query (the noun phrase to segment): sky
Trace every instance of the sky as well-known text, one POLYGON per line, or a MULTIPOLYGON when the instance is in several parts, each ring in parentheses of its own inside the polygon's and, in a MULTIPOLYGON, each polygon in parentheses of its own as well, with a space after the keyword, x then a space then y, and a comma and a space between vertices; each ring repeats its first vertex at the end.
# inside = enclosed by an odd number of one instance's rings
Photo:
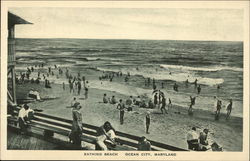
POLYGON ((9 8, 9 11, 23 18, 28 21, 34 23, 31 25, 17 25, 15 29, 17 38, 76 38, 99 39, 140 39, 163 40, 201 40, 224 41, 243 41, 243 10, 237 9, 195 9, 161 8, 40 8, 36 8, 9 8))

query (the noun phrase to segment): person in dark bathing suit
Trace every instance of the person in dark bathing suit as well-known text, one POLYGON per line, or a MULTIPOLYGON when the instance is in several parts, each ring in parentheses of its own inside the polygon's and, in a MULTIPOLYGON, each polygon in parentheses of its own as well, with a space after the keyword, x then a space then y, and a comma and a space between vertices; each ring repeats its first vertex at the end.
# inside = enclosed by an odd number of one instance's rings
POLYGON ((163 109, 167 115, 168 113, 166 109, 166 99, 163 95, 162 98, 162 102, 161 111, 163 115, 163 109))

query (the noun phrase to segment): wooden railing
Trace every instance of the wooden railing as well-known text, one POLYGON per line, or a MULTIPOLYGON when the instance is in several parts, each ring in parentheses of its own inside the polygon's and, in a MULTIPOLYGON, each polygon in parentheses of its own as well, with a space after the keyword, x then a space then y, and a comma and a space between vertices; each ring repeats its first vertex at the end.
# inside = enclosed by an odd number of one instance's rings
MULTIPOLYGON (((57 133, 62 135, 68 137, 69 134, 71 130, 72 124, 72 120, 70 120, 46 114, 37 112, 35 112, 34 118, 32 122, 31 126, 44 130, 44 134, 48 133, 48 132, 53 135, 53 133, 57 133)), ((140 138, 141 137, 130 134, 124 133, 125 132, 116 131, 116 134, 118 138, 117 141, 120 145, 125 146, 129 149, 132 150, 136 150, 138 146, 138 142, 140 138)), ((83 133, 82 140, 92 144, 95 144, 96 137, 97 135, 97 131, 98 127, 90 124, 83 123, 83 133)), ((151 143, 152 150, 174 151, 188 151, 188 150, 169 145, 151 140, 149 140, 151 143)), ((15 110, 14 115, 17 116, 17 110, 15 110)))

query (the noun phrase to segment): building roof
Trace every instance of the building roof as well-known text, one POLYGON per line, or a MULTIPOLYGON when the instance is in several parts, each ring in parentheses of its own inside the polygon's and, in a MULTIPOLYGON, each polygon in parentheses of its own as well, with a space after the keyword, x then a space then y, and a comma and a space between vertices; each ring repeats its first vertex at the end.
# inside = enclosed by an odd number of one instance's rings
POLYGON ((33 24, 16 15, 10 12, 8 12, 8 28, 9 28, 15 25, 20 24, 33 24))

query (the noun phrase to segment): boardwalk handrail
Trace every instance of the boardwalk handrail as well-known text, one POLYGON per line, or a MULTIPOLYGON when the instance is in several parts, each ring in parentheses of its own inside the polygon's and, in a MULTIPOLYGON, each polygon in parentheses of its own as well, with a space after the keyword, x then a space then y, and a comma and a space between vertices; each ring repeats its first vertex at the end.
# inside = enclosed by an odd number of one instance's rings
MULTIPOLYGON (((51 127, 55 126, 60 128, 64 128, 65 130, 70 131, 72 126, 72 120, 67 119, 42 113, 35 112, 34 117, 34 121, 40 125, 44 123, 47 125, 52 125, 51 127)), ((119 139, 117 141, 123 145, 124 145, 135 148, 136 149, 138 145, 138 141, 140 140, 140 137, 135 135, 124 133, 125 132, 116 131, 116 135, 117 135, 119 139)), ((177 147, 170 145, 166 144, 151 140, 148 141, 150 141, 152 146, 152 150, 163 149, 163 150, 178 151, 188 151, 188 150, 177 147)), ((89 135, 93 137, 96 137, 97 135, 97 130, 99 127, 92 125, 84 123, 83 124, 83 133, 89 135)), ((17 115, 17 111, 16 110, 15 115, 17 115)), ((19 109, 14 109, 17 110, 19 109)))

